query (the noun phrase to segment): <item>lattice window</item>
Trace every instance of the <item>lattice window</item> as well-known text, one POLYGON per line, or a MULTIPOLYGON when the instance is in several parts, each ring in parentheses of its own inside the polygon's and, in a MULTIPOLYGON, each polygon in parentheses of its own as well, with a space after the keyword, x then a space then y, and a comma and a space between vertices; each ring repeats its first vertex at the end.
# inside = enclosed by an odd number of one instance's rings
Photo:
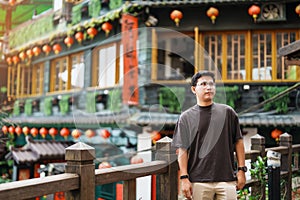
POLYGON ((216 75, 216 79, 221 79, 222 69, 222 35, 220 34, 216 35, 216 34, 212 35, 206 35, 204 39, 204 47, 207 52, 207 53, 204 57, 204 70, 213 71, 214 71, 216 75))

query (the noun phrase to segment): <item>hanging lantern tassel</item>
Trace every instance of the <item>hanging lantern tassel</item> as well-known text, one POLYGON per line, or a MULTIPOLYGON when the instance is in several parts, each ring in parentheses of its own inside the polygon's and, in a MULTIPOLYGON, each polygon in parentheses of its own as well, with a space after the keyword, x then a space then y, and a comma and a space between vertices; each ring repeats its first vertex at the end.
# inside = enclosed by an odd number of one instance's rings
POLYGON ((211 7, 207 10, 207 14, 206 12, 207 15, 211 20, 214 25, 215 23, 216 18, 219 14, 219 12, 217 8, 211 7))
POLYGON ((176 26, 180 26, 179 25, 180 20, 183 18, 183 15, 181 11, 177 10, 173 10, 171 14, 170 13, 170 18, 175 22, 176 26))
POLYGON ((295 9, 296 14, 298 14, 300 18, 300 3, 295 9))
POLYGON ((260 11, 261 11, 259 6, 256 5, 252 5, 248 10, 248 14, 252 16, 254 20, 254 22, 256 22, 257 18, 260 13, 260 11))

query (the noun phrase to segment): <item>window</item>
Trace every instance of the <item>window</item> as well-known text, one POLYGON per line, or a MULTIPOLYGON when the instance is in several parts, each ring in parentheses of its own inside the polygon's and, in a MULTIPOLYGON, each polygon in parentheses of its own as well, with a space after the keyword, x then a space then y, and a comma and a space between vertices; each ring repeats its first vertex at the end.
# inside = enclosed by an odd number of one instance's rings
MULTIPOLYGON (((295 80, 295 75, 296 71, 299 71, 299 66, 298 66, 298 70, 296 70, 297 67, 295 66, 285 66, 284 61, 284 57, 278 57, 277 60, 277 79, 282 79, 295 80)), ((280 33, 276 33, 277 42, 277 46, 276 48, 278 49, 286 45, 295 41, 296 41, 296 33, 294 32, 278 32, 280 33)))
POLYGON ((168 37, 162 36, 158 42, 157 53, 157 63, 158 63, 156 75, 157 80, 184 80, 192 77, 195 71, 194 66, 194 50, 195 42, 192 38, 186 37, 168 37))
POLYGON ((97 48, 93 51, 93 62, 96 64, 93 64, 92 77, 93 77, 92 82, 92 86, 97 87, 106 88, 116 86, 114 85, 118 83, 122 84, 122 79, 121 79, 123 72, 123 66, 122 45, 119 43, 112 43, 110 44, 104 45, 97 48))
POLYGON ((67 90, 79 88, 83 88, 84 86, 84 68, 85 68, 83 52, 78 54, 74 54, 70 55, 67 57, 62 57, 51 61, 51 67, 50 72, 51 76, 50 83, 50 92, 66 91, 67 90))
POLYGON ((36 64, 33 66, 32 81, 32 94, 42 94, 43 92, 44 75, 44 63, 38 63, 40 64, 36 64))

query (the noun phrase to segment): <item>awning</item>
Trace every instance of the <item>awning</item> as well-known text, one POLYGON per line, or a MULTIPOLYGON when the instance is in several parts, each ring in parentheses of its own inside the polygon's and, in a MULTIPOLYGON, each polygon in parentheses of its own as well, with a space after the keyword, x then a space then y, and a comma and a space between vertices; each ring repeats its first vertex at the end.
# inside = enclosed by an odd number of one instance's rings
POLYGON ((30 163, 36 162, 40 160, 64 160, 65 158, 65 149, 69 146, 73 145, 75 143, 71 141, 55 141, 41 140, 37 141, 32 139, 33 138, 28 137, 27 139, 27 143, 24 147, 20 148, 12 148, 11 153, 12 151, 12 156, 15 162, 19 164, 22 163, 32 162, 30 163))
POLYGON ((282 115, 278 115, 272 114, 274 115, 269 115, 257 113, 249 113, 239 116, 239 119, 240 125, 245 126, 300 126, 300 113, 282 115))

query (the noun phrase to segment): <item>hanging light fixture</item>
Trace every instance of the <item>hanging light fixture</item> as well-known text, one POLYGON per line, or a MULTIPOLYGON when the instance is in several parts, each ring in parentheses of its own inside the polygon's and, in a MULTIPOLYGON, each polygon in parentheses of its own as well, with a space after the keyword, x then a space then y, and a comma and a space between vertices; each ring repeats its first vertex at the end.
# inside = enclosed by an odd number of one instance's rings
POLYGON ((207 10, 207 14, 206 12, 207 15, 211 20, 214 25, 216 18, 219 14, 219 10, 217 8, 211 7, 207 10))
POLYGON ((64 43, 68 46, 66 47, 70 48, 74 42, 73 38, 69 36, 68 36, 64 39, 64 43))
POLYGON ((46 44, 42 47, 42 49, 46 54, 47 55, 51 52, 51 48, 50 45, 46 44))
POLYGON ((62 48, 60 45, 61 44, 56 44, 54 45, 53 46, 53 50, 55 54, 59 54, 61 52, 62 48))
POLYGON ((33 52, 35 56, 37 56, 41 53, 41 49, 37 46, 33 48, 33 52))
POLYGON ((6 62, 9 64, 7 65, 11 65, 13 61, 11 57, 7 57, 6 60, 6 62))
POLYGON ((104 30, 106 34, 107 37, 108 35, 112 29, 113 27, 111 23, 107 22, 106 22, 104 23, 103 23, 101 27, 103 31, 104 30))
POLYGON ((248 14, 252 16, 254 20, 255 23, 257 19, 257 18, 260 13, 261 10, 259 6, 255 5, 252 5, 248 10, 248 14))
POLYGON ((295 9, 296 14, 298 14, 300 18, 300 3, 295 9))
POLYGON ((179 25, 180 20, 183 18, 183 15, 181 11, 177 10, 173 10, 170 15, 170 18, 175 22, 176 26, 180 26, 179 25))

